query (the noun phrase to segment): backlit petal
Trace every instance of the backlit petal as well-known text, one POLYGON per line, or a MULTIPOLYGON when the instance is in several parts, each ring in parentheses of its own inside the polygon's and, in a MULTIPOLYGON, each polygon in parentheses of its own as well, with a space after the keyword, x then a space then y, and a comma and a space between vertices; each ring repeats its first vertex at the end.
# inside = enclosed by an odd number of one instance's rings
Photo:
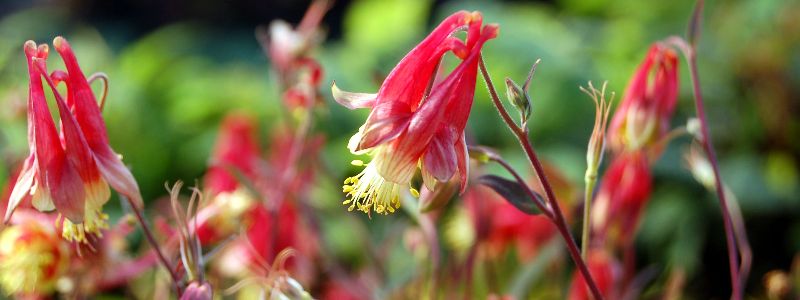
POLYGON ((365 108, 369 108, 373 106, 376 100, 377 94, 362 93, 350 92, 340 90, 334 82, 331 87, 334 100, 338 103, 345 107, 349 109, 365 108))

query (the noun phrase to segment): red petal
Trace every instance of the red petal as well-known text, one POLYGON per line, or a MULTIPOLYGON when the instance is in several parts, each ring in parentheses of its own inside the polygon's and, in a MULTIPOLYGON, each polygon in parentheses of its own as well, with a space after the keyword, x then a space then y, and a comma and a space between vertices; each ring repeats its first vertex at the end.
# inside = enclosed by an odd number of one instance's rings
POLYGON ((255 120, 245 114, 233 113, 224 118, 213 153, 211 165, 206 175, 205 186, 210 189, 212 194, 236 190, 239 180, 231 172, 230 168, 234 168, 253 181, 257 176, 257 165, 261 151, 256 135, 256 127, 255 120))
POLYGON ((41 80, 41 73, 37 64, 47 58, 47 46, 36 47, 35 43, 29 41, 25 45, 25 51, 28 62, 30 82, 28 109, 29 118, 33 129, 33 147, 39 176, 37 181, 39 185, 36 192, 40 196, 47 195, 51 197, 54 205, 64 216, 77 223, 82 221, 84 209, 84 200, 83 185, 76 171, 69 165, 57 133, 46 102, 41 80))
POLYGON ((457 168, 457 160, 455 146, 456 133, 452 129, 448 128, 443 130, 432 139, 423 157, 424 168, 437 180, 441 182, 447 182, 453 175, 457 168))
POLYGON ((88 145, 93 152, 95 161, 101 174, 113 188, 133 201, 138 205, 142 205, 138 185, 131 173, 122 163, 120 159, 110 147, 104 122, 95 97, 86 79, 68 42, 61 37, 56 37, 52 43, 61 56, 67 69, 69 76, 67 81, 69 94, 66 102, 74 111, 74 115, 88 145))
POLYGON ((84 189, 84 185, 78 172, 69 163, 64 156, 56 156, 46 164, 44 168, 41 168, 43 174, 49 187, 50 195, 57 211, 74 223, 82 223, 84 218, 86 194, 84 189))
POLYGON ((390 102, 400 102, 412 109, 416 108, 422 100, 426 89, 434 74, 436 68, 442 56, 448 49, 441 47, 450 36, 461 27, 470 23, 472 18, 471 14, 465 11, 460 11, 448 17, 439 25, 419 44, 406 55, 390 73, 379 90, 377 103, 390 102))
POLYGON ((456 153, 460 184, 460 193, 464 193, 466 189, 468 179, 469 167, 469 156, 466 143, 465 138, 462 131, 461 136, 458 141, 455 148, 456 153))
POLYGON ((142 207, 143 205, 138 185, 134 177, 130 171, 122 162, 119 156, 111 150, 111 148, 106 146, 94 152, 95 161, 100 172, 109 185, 118 192, 128 198, 137 206, 142 207))
POLYGON ((106 128, 97 102, 89 84, 86 79, 68 42, 63 37, 56 37, 52 43, 61 56, 67 69, 68 75, 67 83, 68 91, 68 96, 66 100, 67 105, 71 108, 89 146, 93 151, 97 152, 100 148, 104 148, 108 147, 108 140, 106 128))
POLYGON ((361 140, 356 150, 359 151, 371 148, 397 138, 406 128, 411 115, 410 111, 401 108, 397 109, 397 104, 390 102, 376 105, 373 109, 366 123, 363 131, 361 140))

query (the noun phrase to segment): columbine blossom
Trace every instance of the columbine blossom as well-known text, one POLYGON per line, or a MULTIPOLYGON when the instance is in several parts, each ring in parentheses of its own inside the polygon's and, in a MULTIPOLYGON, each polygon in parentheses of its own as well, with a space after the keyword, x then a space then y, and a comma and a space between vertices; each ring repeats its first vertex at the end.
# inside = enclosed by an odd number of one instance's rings
POLYGON ((608 130, 608 142, 615 154, 611 164, 602 179, 596 200, 592 208, 593 217, 592 222, 593 229, 600 233, 600 237, 608 237, 613 241, 620 237, 626 243, 631 241, 636 230, 643 210, 650 196, 652 181, 650 165, 660 154, 669 138, 669 122, 676 105, 678 90, 678 64, 676 52, 664 45, 656 43, 651 47, 646 57, 633 76, 626 90, 620 105, 615 113, 608 130))
POLYGON ((464 131, 474 95, 480 49, 487 40, 496 37, 498 30, 497 25, 482 26, 482 16, 478 13, 461 11, 448 17, 427 37, 406 55, 387 77, 377 94, 353 93, 341 91, 334 84, 333 92, 335 100, 347 108, 372 108, 371 112, 366 122, 351 139, 348 148, 355 154, 369 153, 372 157, 371 162, 365 165, 359 160, 353 161, 354 165, 365 166, 362 172, 345 180, 343 190, 349 199, 344 201, 350 210, 357 209, 368 214, 374 211, 380 214, 392 214, 400 205, 400 193, 408 188, 414 196, 418 196, 418 191, 408 186, 419 164, 426 187, 433 190, 437 182, 446 182, 458 174, 463 192, 467 176, 467 156, 464 131), (445 79, 431 85, 443 55, 450 51, 463 60, 445 79), (465 28, 467 32, 466 43, 452 35, 465 28))
MULTIPOLYGON (((625 150, 632 151, 648 146, 657 146, 661 138, 665 137, 669 130, 669 120, 675 108, 678 91, 678 60, 677 55, 672 49, 660 44, 654 44, 650 49, 645 60, 639 67, 628 85, 620 105, 611 121, 608 135, 611 148, 617 152, 625 150)), ((656 147, 656 153, 661 151, 656 147)))
POLYGON ((592 226, 595 231, 604 233, 613 237, 617 236, 627 239, 632 239, 639 222, 640 216, 651 193, 652 179, 647 158, 641 150, 636 152, 624 153, 616 157, 604 175, 594 204, 592 208, 593 215, 592 226))
POLYGON ((59 238, 57 234, 50 225, 52 220, 40 215, 29 213, 21 213, 15 215, 11 225, 0 231, 0 287, 9 295, 23 296, 46 295, 54 291, 58 279, 65 275, 68 265, 69 252, 65 242, 59 238))
POLYGON ((209 189, 212 195, 235 192, 240 186, 239 181, 234 174, 238 172, 243 176, 252 180, 259 177, 259 168, 261 148, 258 142, 256 134, 256 122, 247 115, 239 114, 230 114, 223 120, 219 134, 205 178, 205 187, 209 189))
POLYGON ((49 52, 47 45, 38 46, 32 41, 26 42, 24 48, 28 63, 30 79, 28 106, 28 137, 31 154, 26 161, 11 194, 6 215, 6 221, 28 193, 32 195, 32 205, 42 211, 57 210, 60 215, 57 223, 61 225, 63 237, 68 240, 87 243, 87 234, 101 235, 101 230, 108 227, 106 214, 102 213, 102 207, 110 196, 109 185, 139 205, 141 201, 137 183, 118 155, 110 148, 104 122, 98 104, 86 78, 83 74, 69 45, 63 38, 58 37, 52 42, 66 64, 67 72, 57 70, 51 75, 47 75, 46 62, 49 52), (60 119, 60 133, 56 128, 49 111, 42 86, 42 77, 48 83, 55 97, 60 119), (55 87, 62 81, 67 84, 68 96, 64 99, 55 87))

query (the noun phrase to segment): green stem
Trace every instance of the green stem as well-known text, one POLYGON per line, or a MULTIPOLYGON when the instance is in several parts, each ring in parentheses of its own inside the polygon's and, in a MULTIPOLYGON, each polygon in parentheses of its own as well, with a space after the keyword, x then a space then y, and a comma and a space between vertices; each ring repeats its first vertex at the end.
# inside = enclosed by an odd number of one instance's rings
POLYGON ((593 192, 597 181, 596 176, 586 176, 585 181, 585 194, 584 192, 585 199, 583 211, 583 216, 581 252, 581 256, 585 261, 587 258, 590 241, 591 221, 591 210, 593 199, 593 192))
POLYGON ((516 125, 502 104, 486 68, 482 55, 479 61, 479 67, 482 75, 487 85, 491 99, 506 124, 517 138, 521 146, 525 152, 534 170, 537 177, 545 192, 546 200, 550 204, 553 214, 551 220, 556 226, 563 239, 565 240, 569 252, 578 269, 581 273, 595 300, 600 300, 604 299, 583 259, 580 257, 580 252, 570 231, 551 186, 547 178, 542 165, 537 156, 529 139, 527 130, 516 125))

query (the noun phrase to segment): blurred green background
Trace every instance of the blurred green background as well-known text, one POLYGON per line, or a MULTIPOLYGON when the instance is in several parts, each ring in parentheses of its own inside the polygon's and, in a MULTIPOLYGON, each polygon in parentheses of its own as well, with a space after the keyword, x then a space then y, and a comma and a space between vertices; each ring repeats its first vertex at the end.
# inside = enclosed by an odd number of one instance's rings
MULTIPOLYGON (((64 35, 73 46, 86 73, 105 72, 110 78, 110 92, 104 113, 113 148, 124 156, 141 186, 146 200, 165 195, 164 182, 181 179, 190 183, 203 175, 221 118, 231 110, 244 110, 259 117, 264 144, 270 129, 283 115, 277 85, 253 33, 255 28, 278 17, 297 24, 309 1, 92 1, 41 1, 5 0, 0 3, 0 184, 4 184, 27 153, 25 108, 28 77, 21 45, 27 39, 49 44, 56 35, 64 35)), ((326 87, 334 78, 342 89, 373 92, 398 60, 442 18, 459 9, 482 11, 486 21, 501 24, 500 36, 485 47, 486 61, 496 83, 508 76, 520 83, 537 57, 543 59, 530 90, 533 100, 532 139, 544 158, 559 167, 577 187, 582 188, 586 145, 594 119, 593 102, 579 91, 577 86, 608 79, 610 89, 620 94, 651 43, 672 35, 683 35, 694 0, 659 1, 618 0, 480 1, 369 0, 365 1, 337 1, 323 22, 329 38, 316 53, 326 71, 322 90, 329 113, 319 114, 315 130, 329 136, 323 159, 335 178, 320 184, 317 200, 328 213, 323 215, 326 225, 346 211, 340 204, 339 181, 355 170, 349 163, 352 157, 343 146, 364 120, 366 113, 349 111, 334 104, 326 87)), ((700 73, 713 138, 718 150, 723 177, 740 200, 754 254, 754 265, 748 286, 748 294, 761 294, 763 273, 773 269, 788 269, 794 256, 800 249, 800 208, 798 163, 800 156, 800 2, 776 0, 744 1, 707 2, 699 52, 700 73)), ((680 265, 689 269, 688 295, 702 299, 727 297, 728 279, 722 223, 715 197, 695 182, 684 166, 682 154, 691 141, 684 136, 673 141, 655 168, 655 190, 637 238, 638 267, 680 265)), ((479 82, 469 128, 472 143, 496 147, 522 170, 527 170, 517 144, 490 105, 483 83, 479 82)), ((694 113, 688 75, 681 61, 681 90, 673 127, 682 126, 694 113)), ((345 230, 331 227, 333 245, 347 244, 334 234, 345 230)), ((56 67, 58 59, 49 60, 56 67)))

